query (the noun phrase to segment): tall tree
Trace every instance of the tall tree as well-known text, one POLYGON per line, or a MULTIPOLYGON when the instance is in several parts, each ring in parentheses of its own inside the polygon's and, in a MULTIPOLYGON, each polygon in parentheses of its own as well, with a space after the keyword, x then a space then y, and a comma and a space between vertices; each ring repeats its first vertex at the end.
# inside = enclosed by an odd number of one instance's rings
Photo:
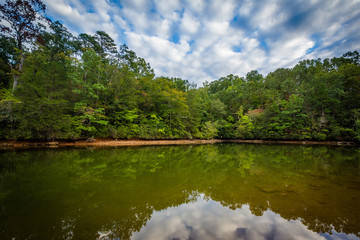
POLYGON ((15 53, 15 48, 16 44, 14 39, 1 35, 0 36, 0 87, 2 87, 8 89, 10 82, 11 81, 9 76, 11 71, 10 66, 14 64, 16 61, 16 59, 14 59, 15 53))
POLYGON ((97 31, 95 35, 95 38, 98 43, 100 48, 98 54, 103 58, 105 58, 109 56, 109 55, 112 56, 116 55, 117 51, 117 47, 114 40, 105 32, 103 31, 97 31))
POLYGON ((40 44, 45 46, 49 49, 50 49, 52 55, 54 56, 59 53, 63 53, 67 55, 67 56, 71 56, 77 49, 76 48, 77 41, 74 40, 76 39, 67 29, 67 28, 58 21, 56 21, 51 23, 49 27, 51 31, 52 32, 49 32, 45 30, 41 33, 43 34, 37 38, 37 40, 40 44))
POLYGON ((18 86, 15 94, 21 103, 14 105, 14 112, 16 123, 16 138, 28 138, 45 139, 49 140, 59 138, 69 138, 75 133, 70 130, 72 121, 70 114, 73 107, 73 97, 71 80, 69 76, 74 67, 73 60, 67 57, 62 53, 52 56, 51 50, 42 47, 36 49, 25 59, 23 72, 20 78, 22 84, 18 86))
POLYGON ((121 61, 123 65, 127 66, 131 71, 135 73, 136 77, 145 77, 152 78, 155 76, 154 72, 149 63, 148 63, 142 58, 137 56, 135 52, 129 49, 127 45, 126 46, 125 44, 120 46, 119 54, 120 60, 121 61))
POLYGON ((44 13, 46 7, 41 0, 6 0, 4 5, 0 5, 1 21, 0 26, 0 30, 5 33, 12 37, 16 40, 17 47, 20 52, 20 61, 15 69, 19 73, 13 75, 13 91, 18 84, 19 75, 22 71, 24 62, 24 55, 22 52, 24 47, 24 43, 30 42, 36 38, 40 31, 40 26, 37 22, 45 18, 41 13, 44 13), (4 21, 8 23, 4 23, 4 21))

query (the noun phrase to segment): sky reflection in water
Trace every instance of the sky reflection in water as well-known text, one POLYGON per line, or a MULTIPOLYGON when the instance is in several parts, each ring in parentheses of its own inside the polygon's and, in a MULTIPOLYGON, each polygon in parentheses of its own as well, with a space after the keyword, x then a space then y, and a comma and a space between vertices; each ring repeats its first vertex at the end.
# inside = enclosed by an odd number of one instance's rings
POLYGON ((44 149, 0 152, 0 239, 87 239, 122 239, 267 239, 360 239, 360 150, 356 148, 347 148, 316 146, 294 146, 231 144, 216 144, 218 145, 90 149, 44 149))
POLYGON ((347 235, 333 230, 331 234, 320 234, 310 230, 302 223, 300 219, 292 220, 287 220, 283 218, 269 209, 265 211, 262 216, 257 216, 251 213, 249 205, 243 205, 240 209, 232 210, 215 201, 207 199, 204 194, 200 194, 193 202, 174 207, 154 213, 151 218, 147 223, 139 232, 135 232, 132 236, 133 240, 144 239, 206 239, 246 239, 250 240, 275 239, 360 239, 352 234, 347 235))

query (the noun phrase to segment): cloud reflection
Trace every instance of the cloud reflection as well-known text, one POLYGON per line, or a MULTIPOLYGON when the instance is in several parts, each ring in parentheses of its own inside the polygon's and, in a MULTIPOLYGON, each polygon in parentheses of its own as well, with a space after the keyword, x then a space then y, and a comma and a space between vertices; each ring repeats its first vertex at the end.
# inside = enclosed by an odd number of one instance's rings
POLYGON ((132 239, 193 239, 247 239, 249 240, 274 239, 358 239, 349 235, 333 233, 331 234, 319 234, 310 230, 299 220, 287 220, 270 210, 266 210, 262 216, 257 216, 251 213, 249 205, 243 205, 240 209, 232 210, 223 206, 218 202, 212 200, 208 200, 202 193, 193 202, 164 210, 155 212, 145 226, 140 231, 133 234, 132 239))

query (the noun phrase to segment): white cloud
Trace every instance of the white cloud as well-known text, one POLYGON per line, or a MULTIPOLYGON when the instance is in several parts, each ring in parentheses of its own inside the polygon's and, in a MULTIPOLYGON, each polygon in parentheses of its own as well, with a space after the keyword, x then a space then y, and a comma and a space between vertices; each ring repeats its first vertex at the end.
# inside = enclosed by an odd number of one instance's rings
POLYGON ((251 23, 253 28, 255 29, 259 28, 261 32, 262 31, 269 31, 274 30, 273 28, 284 21, 286 17, 286 14, 279 9, 279 7, 277 3, 273 1, 268 1, 261 9, 257 10, 253 16, 251 16, 251 23))
POLYGON ((119 28, 124 30, 127 31, 131 31, 129 24, 124 18, 118 15, 117 15, 115 16, 114 17, 114 24, 118 26, 119 28))
POLYGON ((206 4, 205 0, 185 0, 185 4, 184 2, 183 6, 186 6, 187 9, 192 12, 196 15, 200 15, 204 10, 205 6, 206 8, 206 4))
POLYGON ((148 29, 150 19, 148 19, 148 17, 145 12, 139 12, 133 9, 128 8, 130 9, 125 9, 121 11, 121 12, 123 16, 130 24, 133 28, 133 31, 141 33, 146 32, 147 27, 148 29))
POLYGON ((173 61, 178 62, 182 60, 186 53, 189 49, 189 45, 185 42, 180 42, 180 44, 176 44, 162 38, 153 36, 141 35, 133 33, 128 33, 128 38, 130 41, 129 46, 135 48, 139 48, 142 46, 148 46, 147 49, 140 50, 139 53, 141 55, 143 54, 148 55, 147 57, 151 58, 155 56, 156 58, 161 57, 173 61))
POLYGON ((151 1, 145 0, 121 0, 120 2, 123 8, 126 9, 131 9, 136 10, 140 12, 141 11, 147 12, 150 9, 151 5, 151 1))
POLYGON ((207 6, 206 10, 206 14, 209 19, 215 20, 220 22, 225 21, 229 21, 233 19, 235 13, 236 1, 232 0, 228 0, 226 1, 210 1, 210 2, 207 6))
POLYGON ((181 4, 179 0, 170 0, 172 1, 166 0, 154 0, 154 1, 156 8, 160 15, 167 19, 173 20, 177 20, 176 16, 175 18, 173 17, 178 15, 173 13, 177 10, 181 10, 181 4))
POLYGON ((190 13, 187 11, 185 11, 182 19, 180 24, 180 28, 182 35, 188 36, 189 35, 193 35, 197 33, 201 25, 199 21, 190 13))
POLYGON ((281 42, 276 42, 269 44, 271 49, 268 57, 269 61, 268 63, 274 71, 277 68, 284 66, 292 65, 301 59, 306 55, 308 49, 313 47, 315 43, 311 40, 305 37, 299 36, 293 36, 281 42))
POLYGON ((251 0, 245 0, 241 2, 239 6, 239 14, 243 16, 249 16, 253 8, 254 4, 255 3, 251 0))
POLYGON ((109 22, 111 19, 111 18, 108 12, 111 10, 111 6, 108 4, 106 0, 97 0, 93 2, 94 6, 95 10, 96 8, 97 13, 101 18, 101 20, 105 22, 109 22))
POLYGON ((94 6, 94 12, 89 12, 85 5, 78 1, 70 0, 59 0, 55 1, 51 0, 43 0, 46 5, 48 14, 61 21, 72 30, 77 33, 81 33, 83 32, 92 34, 99 30, 104 30, 108 32, 112 37, 116 37, 117 35, 115 27, 112 22, 108 12, 111 8, 107 1, 104 0, 94 1, 93 8, 94 6))

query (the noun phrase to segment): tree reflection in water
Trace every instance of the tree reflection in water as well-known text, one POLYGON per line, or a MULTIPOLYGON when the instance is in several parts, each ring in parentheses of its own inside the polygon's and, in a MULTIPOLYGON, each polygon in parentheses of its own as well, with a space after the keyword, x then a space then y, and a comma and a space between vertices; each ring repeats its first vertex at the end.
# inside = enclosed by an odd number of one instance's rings
POLYGON ((92 149, 55 149, 33 150, 0 153, 0 201, 1 205, 0 226, 0 235, 7 239, 143 239, 154 239, 156 234, 162 234, 162 239, 202 239, 206 238, 221 239, 279 239, 286 235, 285 239, 358 239, 360 230, 359 215, 360 189, 359 150, 354 148, 307 146, 285 146, 237 144, 216 144, 218 145, 143 147, 92 149))
MULTIPOLYGON (((243 205, 240 209, 232 210, 223 206, 218 202, 211 200, 207 200, 202 194, 197 197, 195 202, 185 204, 165 210, 153 213, 152 217, 140 231, 133 234, 132 239, 229 239, 246 239, 250 240, 271 239, 326 239, 325 237, 307 228, 300 219, 292 220, 287 220, 270 210, 265 210, 261 216, 254 215, 250 210, 249 205, 243 205)), ((358 239, 355 235, 338 234, 333 228, 331 234, 337 234, 336 239, 358 239)))

